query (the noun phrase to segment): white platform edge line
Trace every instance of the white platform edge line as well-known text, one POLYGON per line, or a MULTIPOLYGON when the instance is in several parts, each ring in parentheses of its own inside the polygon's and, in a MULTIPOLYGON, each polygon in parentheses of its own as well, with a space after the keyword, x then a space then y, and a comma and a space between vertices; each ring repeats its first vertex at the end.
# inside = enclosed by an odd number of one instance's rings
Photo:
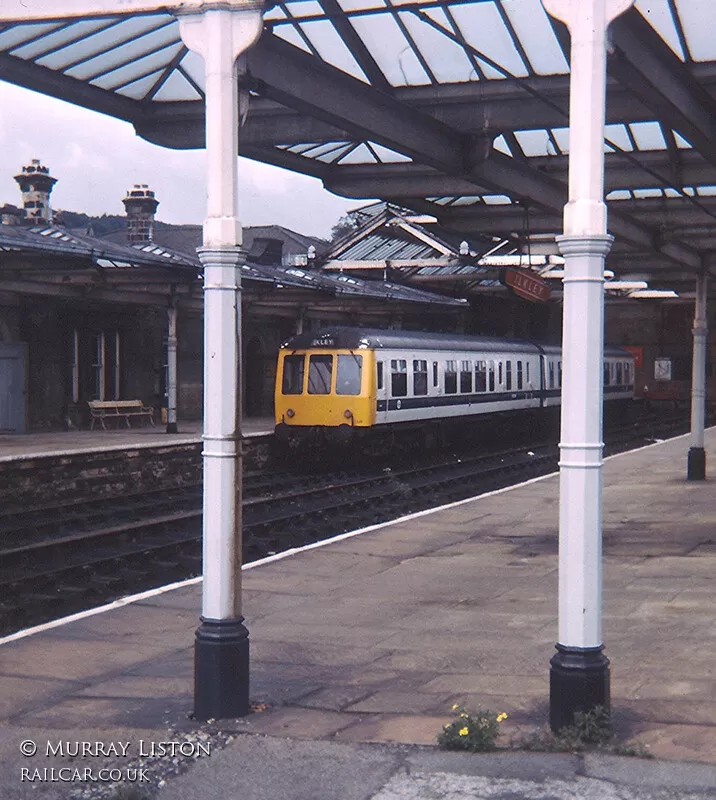
MULTIPOLYGON (((457 507, 558 476, 560 472, 556 471, 520 483, 433 508, 407 515, 391 520, 340 534, 330 538, 299 547, 286 550, 242 565, 242 571, 248 570, 284 559, 298 554, 352 538, 359 535, 457 507)), ((197 585, 203 578, 199 576, 119 599, 108 604, 81 612, 11 634, 0 639, 0 646, 51 629, 163 594, 172 590, 197 585)), ((691 436, 691 432, 664 440, 660 440, 636 449, 615 454, 604 458, 604 462, 691 436)))

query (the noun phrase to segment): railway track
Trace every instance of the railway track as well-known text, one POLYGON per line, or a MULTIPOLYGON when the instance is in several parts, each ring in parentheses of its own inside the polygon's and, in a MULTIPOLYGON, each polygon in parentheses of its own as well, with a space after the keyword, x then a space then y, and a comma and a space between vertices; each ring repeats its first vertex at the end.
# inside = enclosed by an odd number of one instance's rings
MULTIPOLYGON (((15 511, 0 516, 0 635, 106 602, 121 596, 195 575, 201 572, 201 486, 191 486, 113 498, 93 499, 85 503, 15 511)), ((244 482, 243 513, 244 561, 251 561, 279 551, 313 542, 342 532, 500 488, 557 469, 557 446, 532 442, 513 449, 483 454, 460 453, 402 464, 307 475, 291 472, 246 474, 244 482)), ((652 418, 609 431, 605 452, 629 449, 651 438, 666 438, 686 423, 681 417, 652 418)))

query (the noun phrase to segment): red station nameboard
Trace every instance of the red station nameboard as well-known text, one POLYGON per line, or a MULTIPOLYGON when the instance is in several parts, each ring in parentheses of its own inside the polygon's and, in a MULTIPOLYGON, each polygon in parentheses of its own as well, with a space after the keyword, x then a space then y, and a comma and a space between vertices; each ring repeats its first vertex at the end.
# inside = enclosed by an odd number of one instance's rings
POLYGON ((543 279, 524 270, 511 269, 507 269, 504 274, 503 281, 508 286, 519 296, 527 300, 535 302, 545 302, 550 298, 551 292, 549 287, 543 279))

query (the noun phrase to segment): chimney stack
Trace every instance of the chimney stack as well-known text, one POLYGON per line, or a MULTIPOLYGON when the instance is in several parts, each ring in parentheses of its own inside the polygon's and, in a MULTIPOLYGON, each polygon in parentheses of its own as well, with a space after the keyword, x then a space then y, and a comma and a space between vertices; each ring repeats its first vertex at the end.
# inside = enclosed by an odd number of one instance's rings
POLYGON ((148 188, 147 184, 135 184, 123 200, 126 212, 128 241, 130 244, 153 241, 154 216, 159 203, 155 198, 154 191, 148 188))
POLYGON ((30 164, 22 167, 22 172, 14 177, 20 188, 22 195, 25 221, 32 223, 52 223, 52 211, 50 205, 50 195, 57 180, 50 176, 48 168, 42 165, 39 159, 32 159, 30 164))

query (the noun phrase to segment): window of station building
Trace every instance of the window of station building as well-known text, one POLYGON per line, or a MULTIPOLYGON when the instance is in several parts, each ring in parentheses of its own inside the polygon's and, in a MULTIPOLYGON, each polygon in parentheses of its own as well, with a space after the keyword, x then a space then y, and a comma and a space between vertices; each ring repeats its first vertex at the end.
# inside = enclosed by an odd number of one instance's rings
POLYGON ((549 361, 548 366, 549 388, 552 389, 555 387, 555 371, 554 367, 555 365, 553 361, 549 361))
POLYGON ((402 397, 407 395, 407 360, 403 359, 393 359, 391 362, 391 393, 393 397, 402 397))
POLYGON ((466 360, 461 361, 460 378, 460 393, 472 393, 472 371, 470 362, 466 360))
POLYGON ((384 383, 384 374, 383 369, 384 369, 382 361, 376 361, 377 377, 377 389, 379 390, 383 389, 384 383))
POLYGON ((427 395, 428 390, 427 360, 413 360, 413 393, 416 395, 427 395))
POLYGON ((308 394, 330 394, 333 369, 333 355, 311 355, 309 360, 308 389, 308 394))
POLYGON ((489 391, 494 392, 495 390, 495 364, 493 360, 489 360, 488 377, 488 385, 489 391))
POLYGON ((305 357, 302 355, 289 355, 284 358, 283 364, 282 391, 283 395, 297 394, 301 394, 303 390, 305 363, 305 357))
POLYGON ((352 354, 340 354, 337 358, 337 368, 336 395, 359 395, 361 391, 362 367, 363 356, 352 354))
POLYGON ((475 361, 475 378, 474 383, 476 392, 482 392, 486 391, 487 380, 486 363, 485 361, 475 361))
POLYGON ((457 394, 457 362, 453 360, 447 360, 445 366, 445 394, 457 394))
POLYGON ((516 368, 516 388, 519 390, 523 389, 523 363, 520 359, 516 363, 517 367, 516 368))
POLYGON ((72 396, 75 403, 90 400, 117 400, 120 396, 120 332, 116 330, 100 330, 74 329, 72 343, 72 396))
POLYGON ((433 386, 436 387, 439 385, 439 375, 438 362, 433 362, 432 366, 433 378, 433 386))
POLYGON ((507 390, 511 390, 512 386, 512 362, 508 360, 505 364, 505 386, 507 390))
POLYGON ((604 386, 609 386, 611 383, 611 373, 610 364, 606 361, 603 366, 603 382, 604 386))

